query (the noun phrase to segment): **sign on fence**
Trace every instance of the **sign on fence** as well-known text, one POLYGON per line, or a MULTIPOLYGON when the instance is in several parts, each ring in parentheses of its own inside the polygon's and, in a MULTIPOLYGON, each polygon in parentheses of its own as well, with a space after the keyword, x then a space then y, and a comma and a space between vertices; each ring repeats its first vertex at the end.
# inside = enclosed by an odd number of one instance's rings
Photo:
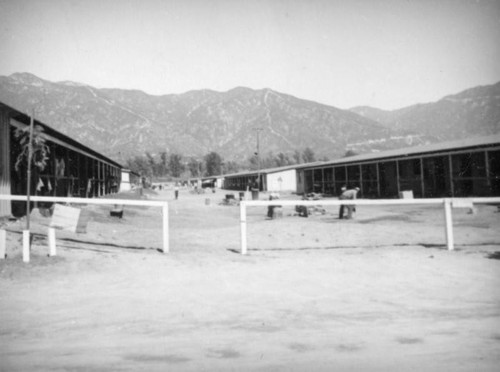
POLYGON ((56 204, 55 207, 50 224, 49 226, 57 229, 80 233, 85 233, 87 225, 89 218, 89 213, 79 208, 70 207, 59 204, 56 204))
POLYGON ((412 199, 414 198, 413 191, 411 190, 407 190, 399 192, 399 198, 402 199, 412 199))

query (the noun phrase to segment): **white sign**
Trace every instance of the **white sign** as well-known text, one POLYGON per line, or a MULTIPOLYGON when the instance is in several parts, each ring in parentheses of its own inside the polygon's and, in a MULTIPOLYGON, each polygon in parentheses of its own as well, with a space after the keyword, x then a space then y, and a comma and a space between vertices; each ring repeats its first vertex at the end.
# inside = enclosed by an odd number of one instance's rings
POLYGON ((72 207, 65 206, 60 204, 56 204, 52 217, 51 221, 50 226, 57 229, 80 233, 86 232, 86 228, 89 217, 87 213, 81 209, 72 207))

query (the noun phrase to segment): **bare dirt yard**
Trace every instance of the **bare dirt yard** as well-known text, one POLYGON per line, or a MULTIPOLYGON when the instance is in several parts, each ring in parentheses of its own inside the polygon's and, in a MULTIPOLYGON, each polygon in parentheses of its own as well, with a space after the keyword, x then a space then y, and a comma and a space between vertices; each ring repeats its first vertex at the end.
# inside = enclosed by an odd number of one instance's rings
POLYGON ((0 371, 498 371, 500 360, 500 216, 495 205, 478 206, 475 215, 464 209, 453 209, 456 250, 446 251, 443 208, 436 206, 359 206, 354 220, 339 220, 337 208, 326 208, 326 213, 303 218, 293 215, 293 208, 284 208, 284 218, 267 221, 263 207, 248 207, 248 256, 240 255, 239 207, 219 205, 227 191, 197 195, 181 190, 179 200, 173 200, 172 189, 148 197, 169 201, 170 229, 170 253, 162 254, 161 208, 125 207, 123 219, 108 216, 111 207, 86 206, 92 216, 85 234, 57 231, 57 257, 48 257, 46 233, 50 218, 42 216, 36 208, 32 214, 32 230, 35 234, 29 263, 22 263, 21 235, 24 220, 1 223, 7 231, 7 258, 0 261, 0 371))

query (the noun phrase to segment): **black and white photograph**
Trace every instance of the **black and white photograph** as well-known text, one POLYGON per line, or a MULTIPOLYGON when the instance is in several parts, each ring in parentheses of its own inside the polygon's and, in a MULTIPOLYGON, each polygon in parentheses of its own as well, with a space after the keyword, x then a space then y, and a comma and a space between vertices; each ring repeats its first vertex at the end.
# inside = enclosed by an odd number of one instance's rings
POLYGON ((221 372, 408 372, 413 371, 496 372, 500 364, 500 0, 0 0, 0 372, 124 371, 221 372))

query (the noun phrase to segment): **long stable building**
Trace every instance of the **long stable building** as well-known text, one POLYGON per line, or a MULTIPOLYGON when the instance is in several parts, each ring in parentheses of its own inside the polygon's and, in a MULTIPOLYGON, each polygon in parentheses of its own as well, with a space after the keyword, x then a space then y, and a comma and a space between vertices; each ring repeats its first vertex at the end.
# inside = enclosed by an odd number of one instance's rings
POLYGON ((244 191, 249 188, 255 188, 258 183, 259 191, 289 191, 296 192, 297 188, 297 173, 300 168, 307 165, 301 164, 299 165, 293 165, 252 171, 248 171, 225 175, 222 183, 224 189, 244 191))
MULTIPOLYGON (((47 166, 40 172, 33 171, 33 175, 30 190, 31 195, 52 196, 97 197, 117 192, 121 181, 121 165, 42 123, 35 120, 33 126, 40 126, 43 130, 42 134, 50 150, 47 166)), ((15 168, 16 160, 21 150, 21 146, 15 136, 15 130, 25 128, 30 125, 30 117, 19 111, 0 102, 0 194, 13 195, 27 195, 26 166, 18 172, 15 168)), ((25 212, 20 208, 16 208, 20 203, 5 201, 0 201, 0 216, 18 215, 25 212)))
POLYGON ((315 192, 333 196, 339 195, 342 186, 353 187, 360 187, 362 198, 397 198, 402 191, 411 191, 414 197, 422 198, 443 197, 500 196, 500 134, 490 136, 387 151, 347 157, 331 161, 302 164, 291 166, 225 175, 223 184, 225 189, 244 190, 260 176, 261 191, 291 191, 299 194, 315 192))
POLYGON ((342 158, 297 170, 297 192, 315 192, 330 195, 338 195, 342 186, 353 187, 360 187, 362 197, 371 198, 391 198, 398 197, 402 191, 411 191, 415 197, 422 198, 445 197, 500 196, 500 134, 490 136, 408 148, 342 158))

